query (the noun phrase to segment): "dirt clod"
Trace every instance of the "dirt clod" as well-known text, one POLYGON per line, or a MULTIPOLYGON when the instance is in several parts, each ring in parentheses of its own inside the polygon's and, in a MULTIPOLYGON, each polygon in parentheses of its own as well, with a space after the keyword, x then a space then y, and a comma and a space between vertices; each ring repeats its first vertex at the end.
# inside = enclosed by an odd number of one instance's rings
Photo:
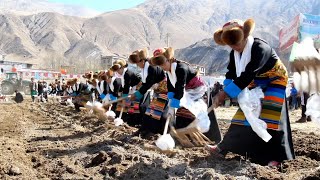
POLYGON ((106 152, 102 151, 100 151, 98 155, 92 159, 91 164, 92 166, 96 166, 102 163, 108 159, 108 154, 106 152))
POLYGON ((11 167, 9 169, 8 174, 14 176, 22 174, 19 167, 15 166, 16 165, 11 165, 11 167))

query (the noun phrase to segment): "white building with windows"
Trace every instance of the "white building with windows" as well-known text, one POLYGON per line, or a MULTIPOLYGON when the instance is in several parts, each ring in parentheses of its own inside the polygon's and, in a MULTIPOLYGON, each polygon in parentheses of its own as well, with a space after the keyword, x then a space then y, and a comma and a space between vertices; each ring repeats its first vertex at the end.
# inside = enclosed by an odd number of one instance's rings
POLYGON ((0 68, 2 72, 3 70, 3 73, 8 72, 10 72, 16 70, 27 69, 31 69, 34 64, 25 62, 20 62, 8 60, 0 60, 0 68))
POLYGON ((206 71, 204 66, 203 66, 196 64, 191 64, 191 66, 195 69, 199 71, 199 73, 201 76, 205 76, 206 71))

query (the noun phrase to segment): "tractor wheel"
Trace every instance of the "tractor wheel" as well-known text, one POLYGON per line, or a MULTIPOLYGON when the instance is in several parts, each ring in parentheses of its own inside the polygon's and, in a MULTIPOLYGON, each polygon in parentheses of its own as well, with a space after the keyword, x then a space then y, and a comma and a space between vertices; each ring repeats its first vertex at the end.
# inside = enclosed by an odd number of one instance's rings
POLYGON ((12 95, 14 93, 14 89, 12 84, 6 83, 5 83, 1 85, 2 90, 2 94, 7 95, 12 95))
POLYGON ((29 86, 25 86, 23 89, 24 94, 26 95, 30 95, 31 94, 30 87, 29 86))

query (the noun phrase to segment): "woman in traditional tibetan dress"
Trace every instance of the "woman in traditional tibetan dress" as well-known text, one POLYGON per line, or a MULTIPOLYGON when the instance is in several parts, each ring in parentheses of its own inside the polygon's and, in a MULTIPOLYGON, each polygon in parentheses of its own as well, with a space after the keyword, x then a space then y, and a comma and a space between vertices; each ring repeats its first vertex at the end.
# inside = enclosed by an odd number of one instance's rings
MULTIPOLYGON (((113 72, 110 68, 106 73, 107 79, 106 77, 106 81, 108 84, 108 89, 109 87, 108 93, 109 91, 108 98, 109 96, 109 101, 113 101, 117 100, 118 97, 119 99, 121 87, 121 79, 115 77, 113 72)), ((116 111, 116 107, 117 103, 113 103, 112 106, 112 110, 115 111, 116 111)))
POLYGON ((198 129, 203 133, 209 131, 210 123, 207 111, 207 104, 203 101, 202 96, 206 93, 207 88, 204 82, 198 74, 196 70, 187 63, 183 61, 176 60, 174 57, 174 52, 173 48, 169 47, 170 48, 160 48, 154 51, 154 56, 151 60, 152 64, 160 66, 163 70, 167 72, 167 77, 168 99, 170 99, 169 108, 170 106, 169 114, 172 114, 173 108, 177 109, 176 118, 176 122, 175 126, 177 129, 186 127, 194 121, 198 129))
POLYGON ((98 75, 98 77, 99 81, 96 86, 96 90, 98 91, 99 95, 99 99, 101 102, 105 102, 109 100, 109 97, 107 96, 109 93, 109 89, 108 84, 106 80, 107 78, 107 74, 106 76, 105 71, 100 71, 98 75))
POLYGON ((285 67, 275 52, 266 41, 251 36, 255 23, 251 18, 244 22, 237 20, 233 20, 227 23, 220 29, 214 33, 214 39, 217 44, 230 46, 232 49, 230 53, 230 61, 228 65, 228 70, 224 84, 224 91, 218 92, 219 100, 223 101, 225 97, 236 98, 247 86, 250 90, 255 87, 260 87, 264 93, 264 97, 261 104, 262 108, 261 113, 259 118, 267 124, 267 131, 272 137, 267 143, 263 140, 253 131, 244 114, 240 108, 233 117, 231 125, 222 142, 216 146, 209 146, 209 148, 214 154, 223 156, 228 152, 236 153, 248 157, 254 162, 264 165, 276 165, 284 160, 293 159, 294 157, 289 119, 287 109, 285 98, 285 91, 288 79, 288 75, 285 67))
POLYGON ((85 103, 89 100, 90 100, 90 97, 88 87, 86 84, 79 82, 77 78, 75 78, 68 82, 67 84, 69 84, 68 92, 73 98, 73 102, 77 111, 80 111, 80 107, 84 107, 85 103))
POLYGON ((140 100, 143 99, 143 105, 144 110, 146 107, 146 112, 143 116, 141 127, 137 133, 141 133, 143 135, 150 133, 162 133, 164 128, 165 120, 163 113, 165 109, 167 102, 167 90, 161 92, 161 87, 166 86, 166 79, 165 72, 161 68, 157 66, 153 66, 147 58, 148 50, 143 48, 142 50, 138 50, 133 52, 129 57, 130 63, 135 64, 141 69, 141 76, 142 86, 135 92, 131 98, 132 99, 140 100), (149 92, 153 89, 153 99, 150 105, 149 92), (154 85, 157 84, 157 88, 156 89, 154 85))
MULTIPOLYGON (((115 73, 115 77, 120 79, 121 81, 121 87, 122 97, 127 97, 130 93, 130 95, 134 93, 135 92, 137 87, 141 81, 141 77, 139 74, 132 71, 128 69, 128 65, 126 61, 122 59, 118 59, 120 60, 116 60, 111 68, 115 73)), ((122 107, 123 107, 123 114, 122 119, 126 122, 131 126, 133 126, 140 125, 142 117, 140 113, 139 106, 140 102, 136 101, 131 101, 129 98, 121 103, 117 103, 118 107, 117 108, 118 114, 122 107)))

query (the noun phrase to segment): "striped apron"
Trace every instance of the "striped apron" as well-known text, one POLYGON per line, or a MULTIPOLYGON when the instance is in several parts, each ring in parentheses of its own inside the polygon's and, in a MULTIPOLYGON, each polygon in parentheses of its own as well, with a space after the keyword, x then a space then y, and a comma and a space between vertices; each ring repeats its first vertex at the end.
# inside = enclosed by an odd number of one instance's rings
POLYGON ((154 97, 150 104, 147 108, 145 114, 150 117, 157 120, 160 120, 164 112, 167 105, 168 100, 167 95, 168 90, 167 89, 167 82, 166 77, 165 79, 158 83, 158 87, 155 89, 154 90, 154 97))
MULTIPOLYGON (((256 76, 249 86, 249 90, 255 87, 261 87, 264 93, 264 97, 262 100, 262 108, 261 113, 259 118, 266 122, 268 129, 279 130, 282 108, 285 101, 285 91, 288 80, 288 75, 285 67, 279 59, 273 68, 267 72, 256 76)), ((232 124, 250 126, 243 113, 240 107, 232 119, 232 124)))

